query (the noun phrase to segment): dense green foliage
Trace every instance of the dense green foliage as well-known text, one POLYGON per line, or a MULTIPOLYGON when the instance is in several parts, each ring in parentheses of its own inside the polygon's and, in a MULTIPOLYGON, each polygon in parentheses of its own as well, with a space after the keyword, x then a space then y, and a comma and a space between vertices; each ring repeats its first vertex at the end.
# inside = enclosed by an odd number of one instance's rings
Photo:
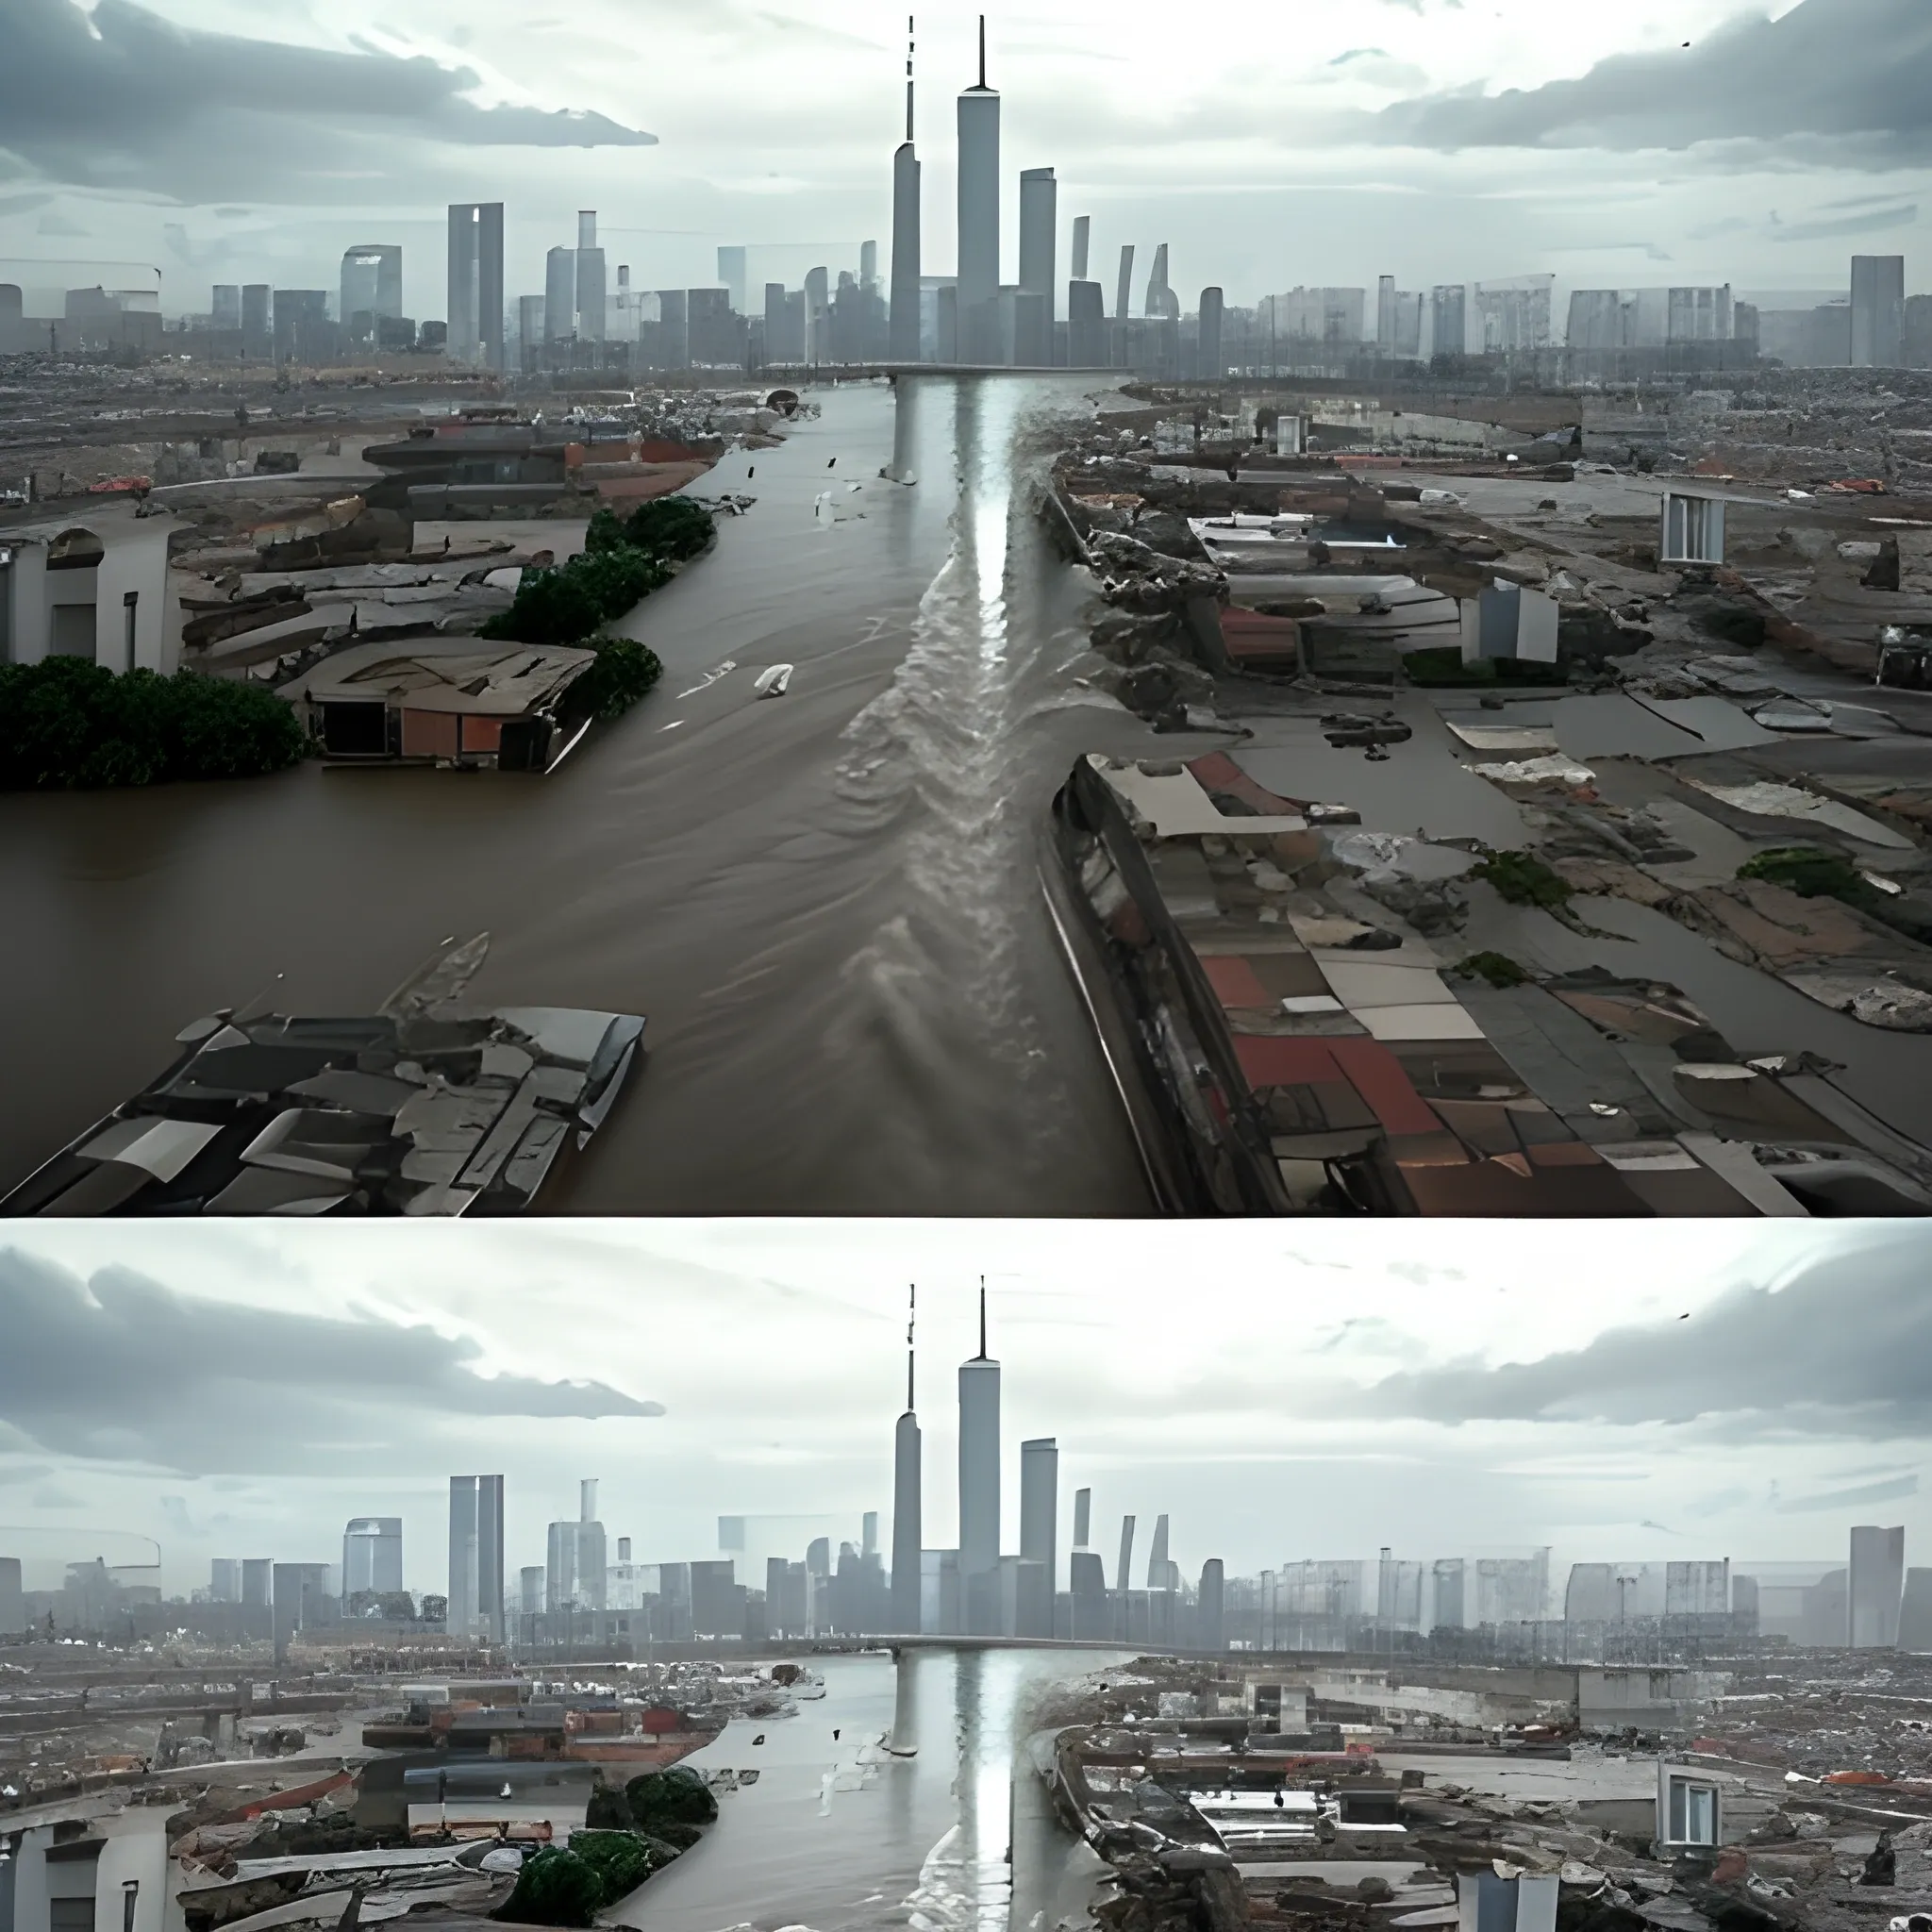
POLYGON ((597 636, 588 641, 588 647, 597 652, 596 660, 570 688, 568 705, 574 712, 606 721, 618 717, 643 697, 661 677, 662 663, 649 647, 634 640, 597 636))
POLYGON ((1880 890, 1841 856, 1814 847, 1796 846, 1771 849, 1755 855, 1738 869, 1740 879, 1760 879, 1783 887, 1807 898, 1828 896, 1916 939, 1932 942, 1932 920, 1923 912, 1923 900, 1916 902, 1880 890))
POLYGON ((1491 853, 1472 870, 1472 876, 1489 881, 1505 900, 1512 904, 1534 906, 1554 911, 1562 909, 1573 896, 1573 888, 1540 858, 1524 851, 1507 850, 1491 853))
POLYGON ((645 1773, 628 1782, 625 1789, 625 1798, 641 1830, 656 1833, 664 1824, 707 1825, 718 1816, 717 1802, 700 1775, 686 1767, 675 1767, 665 1770, 645 1773))
POLYGON ((495 1914, 500 1920, 520 1924, 581 1928, 590 1927, 606 1902, 602 1879, 594 1866, 567 1848, 546 1847, 525 1860, 511 1896, 495 1914))
POLYGON ((83 789, 143 785, 177 780, 252 776, 285 769, 302 758, 307 738, 290 705, 264 688, 183 671, 167 677, 144 669, 117 675, 82 658, 58 658, 28 665, 0 665, 0 789, 83 789))
POLYGON ((583 551, 558 567, 525 570, 510 609, 488 620, 479 633, 487 638, 544 644, 575 644, 592 638, 603 624, 619 617, 671 578, 673 564, 699 555, 713 540, 710 512, 687 498, 666 497, 643 505, 623 522, 608 508, 599 508, 591 519, 583 551))
POLYGON ((686 497, 665 496, 641 504, 623 525, 625 541, 634 545, 667 559, 685 560, 702 554, 714 540, 715 526, 709 511, 686 497))
POLYGON ((670 1848, 628 1830, 587 1830, 573 1833, 568 1850, 588 1864, 599 1879, 603 1906, 609 1907, 637 1889, 652 1873, 676 1854, 670 1848))

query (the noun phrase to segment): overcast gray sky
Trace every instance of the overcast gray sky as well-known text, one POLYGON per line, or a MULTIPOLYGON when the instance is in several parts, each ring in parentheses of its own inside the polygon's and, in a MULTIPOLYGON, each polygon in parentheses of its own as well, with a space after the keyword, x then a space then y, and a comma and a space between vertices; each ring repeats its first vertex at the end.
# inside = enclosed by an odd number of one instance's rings
POLYGON ((1856 1522, 1904 1523, 1919 1561, 1932 1539, 1922 1478, 1932 1415, 1923 1367, 1932 1357, 1932 1238, 1912 1224, 1097 1224, 745 1222, 221 1227, 75 1223, 27 1231, 0 1247, 0 1541, 40 1564, 160 1541, 172 1587, 203 1583, 213 1554, 333 1560, 349 1514, 401 1514, 411 1586, 440 1590, 449 1473, 505 1473, 510 1567, 541 1560, 543 1524, 575 1511, 578 1477, 601 1478, 603 1520, 647 1561, 712 1556, 718 1513, 889 1513, 891 1427, 903 1399, 905 1288, 919 1282, 928 1541, 954 1535, 954 1368, 973 1349, 976 1274, 986 1271, 1006 1405, 1008 1510, 1017 1516, 1017 1442, 1056 1435, 1065 1491, 1091 1484, 1099 1524, 1170 1511, 1176 1559, 1191 1569, 1216 1554, 1242 1573, 1298 1557, 1470 1554, 1548 1541, 1558 1559, 1828 1558, 1856 1522))
MULTIPOLYGON (((991 78, 1004 93, 1009 275, 1019 169, 1056 166, 1064 218, 1091 213, 1096 263, 1168 240, 1177 289, 1222 282, 1236 302, 1299 282, 1362 285, 1387 271, 1405 286, 1550 270, 1564 287, 1730 280, 1741 289, 1843 289, 1853 250, 1914 253, 1925 221, 1932 10, 1923 0, 1627 0, 1609 8, 1540 0, 1284 0, 1259 13, 1205 16, 1163 0, 1055 0, 991 14, 991 78)), ((902 0, 8 0, 7 58, 0 62, 0 275, 27 278, 9 257, 84 267, 122 258, 159 268, 169 308, 205 308, 212 280, 332 286, 345 246, 382 240, 405 244, 407 303, 418 316, 442 313, 441 206, 452 197, 508 203, 510 292, 540 290, 542 249, 574 239, 573 210, 596 207, 609 247, 646 288, 712 281, 718 243, 753 244, 755 280, 854 263, 859 240, 889 237, 890 156, 901 130, 902 0)), ((974 10, 918 7, 928 272, 948 267, 953 246, 952 97, 972 77, 974 10)))

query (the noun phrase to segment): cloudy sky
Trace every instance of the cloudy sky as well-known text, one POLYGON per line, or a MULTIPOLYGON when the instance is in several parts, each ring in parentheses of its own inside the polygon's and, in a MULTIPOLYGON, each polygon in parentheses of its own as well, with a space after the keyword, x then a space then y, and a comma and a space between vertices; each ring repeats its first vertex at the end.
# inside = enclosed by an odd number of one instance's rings
POLYGON ((1017 1526, 1017 1442, 1054 1434, 1065 1488, 1092 1487, 1096 1525, 1170 1511, 1177 1561, 1221 1556, 1240 1574, 1299 1557, 1466 1555, 1550 1543, 1557 1559, 1821 1559, 1841 1553, 1855 1522, 1904 1523, 1918 1561, 1932 1548, 1924 1464, 1932 1427, 1932 1239, 1912 1224, 1680 1223, 1594 1226, 1388 1223, 1361 1226, 741 1222, 240 1227, 68 1223, 0 1243, 0 1545, 42 1571, 76 1557, 161 1562, 171 1589, 204 1584, 214 1554, 333 1561, 350 1514, 402 1515, 409 1584, 440 1590, 449 1473, 505 1473, 509 1567, 541 1560, 544 1523, 575 1512, 577 1478, 600 1478, 603 1520, 647 1561, 712 1556, 718 1513, 778 1514, 889 1512, 891 1426, 903 1400, 906 1285, 919 1283, 928 1542, 954 1536, 953 1369, 974 1347, 976 1274, 985 1270, 1005 1389, 1008 1524, 1017 1526))
MULTIPOLYGON (((1914 252, 1926 218, 1932 11, 1922 0, 1624 0, 1607 8, 1537 0, 1280 0, 1242 29, 1166 0, 1050 0, 991 15, 992 80, 1004 92, 1009 228, 1021 167, 1056 166, 1064 217, 1091 213, 1096 263, 1169 240, 1176 288, 1221 282, 1236 302, 1299 282, 1361 285, 1389 271, 1405 286, 1550 270, 1564 287, 1731 281, 1743 291, 1843 290, 1853 251, 1914 252)), ((904 6, 891 0, 7 0, 7 57, 0 64, 0 274, 32 283, 123 258, 158 270, 170 310, 205 308, 212 280, 331 286, 344 247, 382 240, 405 244, 407 303, 417 316, 442 314, 441 209, 450 198, 508 203, 510 293, 540 289, 542 249, 574 239, 573 210, 595 206, 609 247, 646 288, 712 281, 718 243, 751 244, 754 281, 855 263, 859 240, 889 235, 890 155, 900 134, 904 6)), ((919 8, 928 270, 944 269, 953 245, 952 94, 972 78, 973 13, 950 4, 919 8)))

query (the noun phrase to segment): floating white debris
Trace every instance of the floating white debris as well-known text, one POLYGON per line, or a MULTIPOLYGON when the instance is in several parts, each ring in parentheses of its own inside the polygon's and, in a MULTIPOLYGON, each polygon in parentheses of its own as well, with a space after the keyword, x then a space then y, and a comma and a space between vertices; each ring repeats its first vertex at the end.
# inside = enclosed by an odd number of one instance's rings
POLYGON ((1574 788, 1592 784, 1596 775, 1591 769, 1559 756, 1548 756, 1524 760, 1477 764, 1470 768, 1478 775, 1497 783, 1524 785, 1553 783, 1574 788))
POLYGON ((773 697, 785 694, 793 667, 789 662, 769 667, 758 675, 753 687, 758 697, 773 697))

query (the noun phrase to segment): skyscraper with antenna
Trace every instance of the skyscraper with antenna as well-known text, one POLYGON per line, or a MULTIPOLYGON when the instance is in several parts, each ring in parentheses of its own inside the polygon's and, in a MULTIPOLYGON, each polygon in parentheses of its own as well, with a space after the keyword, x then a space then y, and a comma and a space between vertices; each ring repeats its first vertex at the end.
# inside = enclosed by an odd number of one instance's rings
POLYGON ((890 298, 889 339, 891 358, 896 362, 915 362, 921 358, 921 167, 914 145, 914 18, 908 15, 906 75, 906 135, 894 157, 892 242, 890 298))
POLYGON ((984 366, 999 361, 1000 219, 1000 95, 988 86, 985 15, 979 17, 979 71, 976 85, 962 92, 958 100, 958 246, 957 295, 960 361, 984 366))
POLYGON ((986 1289, 982 1276, 979 1292, 979 1352, 958 1367, 958 1571, 966 1634, 1001 1635, 999 1574, 1001 1479, 1000 1410, 1000 1366, 988 1353, 986 1289))
POLYGON ((908 1322, 907 1339, 907 1407, 896 1424, 891 1589, 893 1630, 903 1634, 918 1634, 922 1622, 922 1438, 916 1413, 915 1341, 916 1290, 908 1290, 908 1322))

